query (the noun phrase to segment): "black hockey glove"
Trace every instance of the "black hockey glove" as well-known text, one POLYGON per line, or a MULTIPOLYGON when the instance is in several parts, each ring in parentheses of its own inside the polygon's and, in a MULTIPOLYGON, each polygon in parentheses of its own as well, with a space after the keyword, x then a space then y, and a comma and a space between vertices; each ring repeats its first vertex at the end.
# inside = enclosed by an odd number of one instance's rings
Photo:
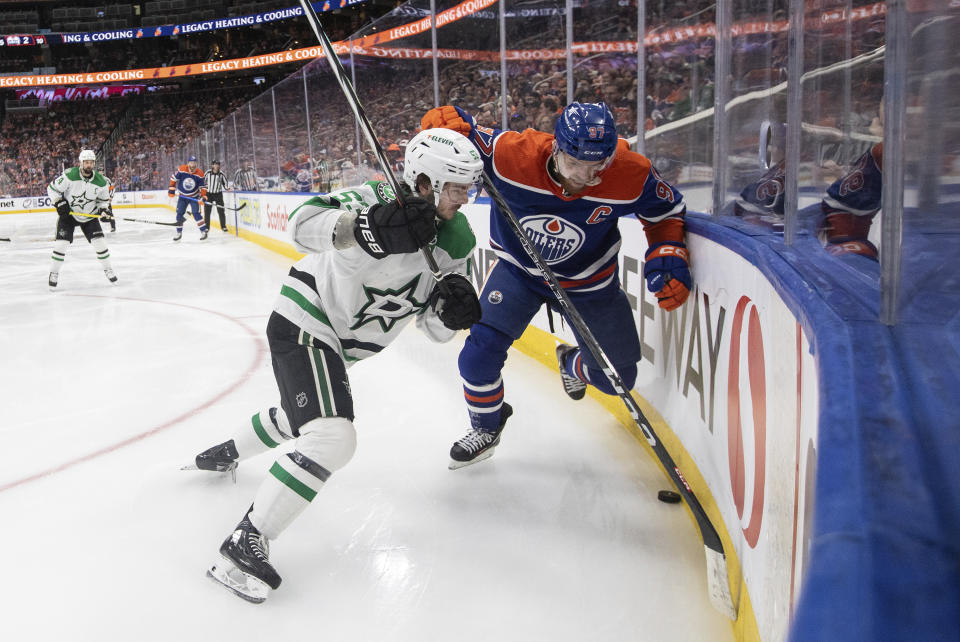
POLYGON ((99 212, 99 217, 102 222, 109 222, 114 221, 114 217, 112 212, 108 209, 101 209, 99 212))
POLYGON ((413 253, 431 242, 437 233, 435 219, 437 212, 435 206, 419 198, 410 197, 402 207, 397 201, 392 201, 384 205, 376 204, 361 212, 355 222, 354 235, 361 248, 375 258, 379 259, 390 254, 413 253))
POLYGON ((444 276, 442 281, 435 286, 428 300, 429 305, 434 309, 444 326, 452 330, 468 329, 481 318, 481 307, 476 293, 473 286, 468 279, 458 274, 451 273, 444 276), (448 292, 445 296, 441 293, 441 282, 448 292))
POLYGON ((69 216, 71 212, 71 208, 66 200, 61 200, 54 204, 54 206, 59 216, 69 216))

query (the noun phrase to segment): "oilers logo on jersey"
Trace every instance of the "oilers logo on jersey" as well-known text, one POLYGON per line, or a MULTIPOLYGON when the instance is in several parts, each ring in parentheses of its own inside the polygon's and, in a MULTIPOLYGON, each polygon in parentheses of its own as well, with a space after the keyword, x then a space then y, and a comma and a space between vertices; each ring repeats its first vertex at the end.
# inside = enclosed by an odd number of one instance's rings
POLYGON ((547 214, 523 217, 520 221, 522 228, 548 264, 553 264, 561 262, 573 255, 582 247, 586 237, 585 232, 570 222, 559 217, 547 214))
POLYGON ((185 176, 180 179, 180 184, 179 186, 181 193, 185 193, 187 194, 192 193, 196 191, 198 187, 198 181, 192 176, 185 176))

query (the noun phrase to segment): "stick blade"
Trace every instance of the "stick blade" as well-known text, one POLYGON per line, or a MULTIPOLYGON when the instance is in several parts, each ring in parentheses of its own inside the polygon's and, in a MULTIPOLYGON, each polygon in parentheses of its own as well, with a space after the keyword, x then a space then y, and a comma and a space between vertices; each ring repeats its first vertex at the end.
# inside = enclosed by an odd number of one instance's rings
POLYGON ((708 590, 710 599, 714 607, 732 621, 737 621, 737 610, 733 602, 729 587, 727 566, 724 554, 705 546, 707 569, 708 590))

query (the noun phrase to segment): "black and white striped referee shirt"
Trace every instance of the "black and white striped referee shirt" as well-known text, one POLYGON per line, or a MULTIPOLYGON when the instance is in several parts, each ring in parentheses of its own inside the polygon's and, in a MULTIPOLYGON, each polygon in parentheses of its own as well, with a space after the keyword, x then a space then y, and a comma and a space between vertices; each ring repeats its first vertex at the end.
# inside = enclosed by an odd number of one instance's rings
POLYGON ((225 175, 220 171, 215 172, 211 170, 207 172, 205 176, 207 193, 222 193, 225 187, 226 182, 225 175))

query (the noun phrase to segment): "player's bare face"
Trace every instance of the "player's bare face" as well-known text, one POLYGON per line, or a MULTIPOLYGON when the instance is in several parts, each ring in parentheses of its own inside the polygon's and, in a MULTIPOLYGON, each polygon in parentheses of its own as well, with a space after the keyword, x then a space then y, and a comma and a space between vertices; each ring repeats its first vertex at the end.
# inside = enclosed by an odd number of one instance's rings
POLYGON ((83 160, 80 164, 80 169, 82 174, 86 177, 90 177, 93 173, 94 169, 95 161, 91 160, 83 160))
POLYGON ((437 208, 439 216, 445 220, 451 220, 461 206, 469 202, 469 192, 472 186, 471 184, 447 183, 444 186, 438 199, 437 208))
POLYGON ((189 170, 192 171, 196 169, 197 167, 197 163, 192 161, 187 164, 189 170))
POLYGON ((557 171, 565 184, 565 189, 572 193, 581 191, 587 187, 597 185, 601 182, 600 174, 609 164, 609 160, 591 161, 580 160, 558 150, 555 156, 557 171))

